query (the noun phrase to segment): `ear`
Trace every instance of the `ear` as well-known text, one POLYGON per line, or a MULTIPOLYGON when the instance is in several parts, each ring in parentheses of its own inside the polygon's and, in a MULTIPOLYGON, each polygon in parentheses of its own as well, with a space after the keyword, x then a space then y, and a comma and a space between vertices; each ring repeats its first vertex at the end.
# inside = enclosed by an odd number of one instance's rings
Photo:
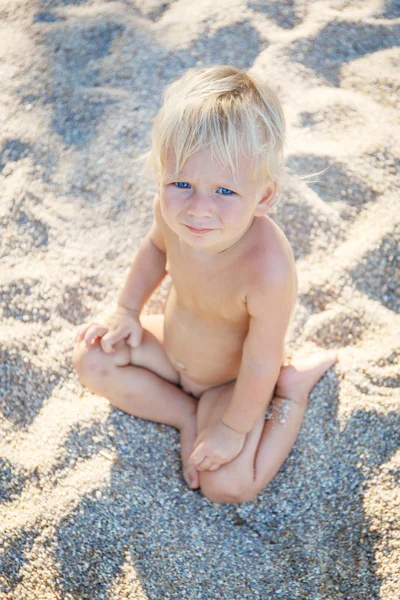
POLYGON ((255 212, 255 216, 261 216, 266 214, 270 208, 273 200, 277 192, 277 182, 273 182, 262 192, 262 196, 257 205, 255 212))

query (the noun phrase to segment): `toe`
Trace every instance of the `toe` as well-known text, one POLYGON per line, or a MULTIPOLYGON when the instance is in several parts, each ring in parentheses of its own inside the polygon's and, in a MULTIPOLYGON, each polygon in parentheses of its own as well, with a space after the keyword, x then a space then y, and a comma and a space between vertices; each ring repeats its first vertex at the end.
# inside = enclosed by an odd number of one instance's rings
POLYGON ((190 488, 192 489, 196 489, 200 487, 200 483, 199 476, 198 472, 196 468, 192 466, 188 466, 185 470, 184 472, 184 476, 185 480, 190 488))

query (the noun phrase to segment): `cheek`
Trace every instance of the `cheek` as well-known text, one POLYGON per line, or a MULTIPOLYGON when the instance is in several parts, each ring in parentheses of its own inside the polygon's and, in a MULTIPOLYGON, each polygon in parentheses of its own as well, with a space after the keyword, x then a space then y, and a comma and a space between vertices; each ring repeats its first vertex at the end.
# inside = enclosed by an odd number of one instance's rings
POLYGON ((180 209, 184 205, 184 201, 183 194, 176 193, 176 191, 170 188, 164 192, 163 197, 164 204, 167 210, 171 211, 175 211, 180 209))
POLYGON ((168 225, 172 228, 174 227, 177 219, 179 219, 179 216, 182 211, 183 207, 183 202, 176 194, 163 192, 160 198, 160 204, 161 210, 163 217, 168 225))
POLYGON ((246 221, 247 215, 240 204, 235 204, 227 204, 220 209, 220 217, 224 220, 225 224, 233 229, 239 229, 243 226, 243 222, 246 221))

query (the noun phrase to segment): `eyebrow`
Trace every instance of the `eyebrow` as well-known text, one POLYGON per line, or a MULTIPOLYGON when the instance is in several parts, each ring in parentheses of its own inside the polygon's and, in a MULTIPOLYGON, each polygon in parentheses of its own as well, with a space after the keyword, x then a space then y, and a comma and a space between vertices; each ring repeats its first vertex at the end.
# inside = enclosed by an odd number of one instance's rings
MULTIPOLYGON (((240 186, 241 185, 240 182, 235 182, 227 179, 224 185, 219 184, 221 183, 211 182, 206 182, 209 183, 212 185, 220 185, 221 187, 225 187, 225 184, 229 186, 236 187, 240 186)), ((185 178, 186 179, 190 179, 186 173, 182 171, 180 171, 177 175, 177 177, 181 176, 185 178)), ((170 179, 172 176, 171 174, 170 179)))

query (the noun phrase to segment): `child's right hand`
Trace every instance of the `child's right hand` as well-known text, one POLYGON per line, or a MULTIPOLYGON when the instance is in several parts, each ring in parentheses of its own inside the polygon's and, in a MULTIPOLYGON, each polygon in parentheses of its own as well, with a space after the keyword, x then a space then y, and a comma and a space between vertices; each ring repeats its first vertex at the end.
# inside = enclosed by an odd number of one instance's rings
POLYGON ((127 309, 119 307, 104 319, 104 325, 96 322, 92 322, 84 325, 79 328, 75 339, 76 344, 84 340, 87 347, 98 338, 102 339, 100 343, 103 350, 106 354, 115 352, 113 346, 121 340, 126 339, 127 344, 134 348, 139 346, 142 340, 143 330, 139 318, 139 312, 127 309))

